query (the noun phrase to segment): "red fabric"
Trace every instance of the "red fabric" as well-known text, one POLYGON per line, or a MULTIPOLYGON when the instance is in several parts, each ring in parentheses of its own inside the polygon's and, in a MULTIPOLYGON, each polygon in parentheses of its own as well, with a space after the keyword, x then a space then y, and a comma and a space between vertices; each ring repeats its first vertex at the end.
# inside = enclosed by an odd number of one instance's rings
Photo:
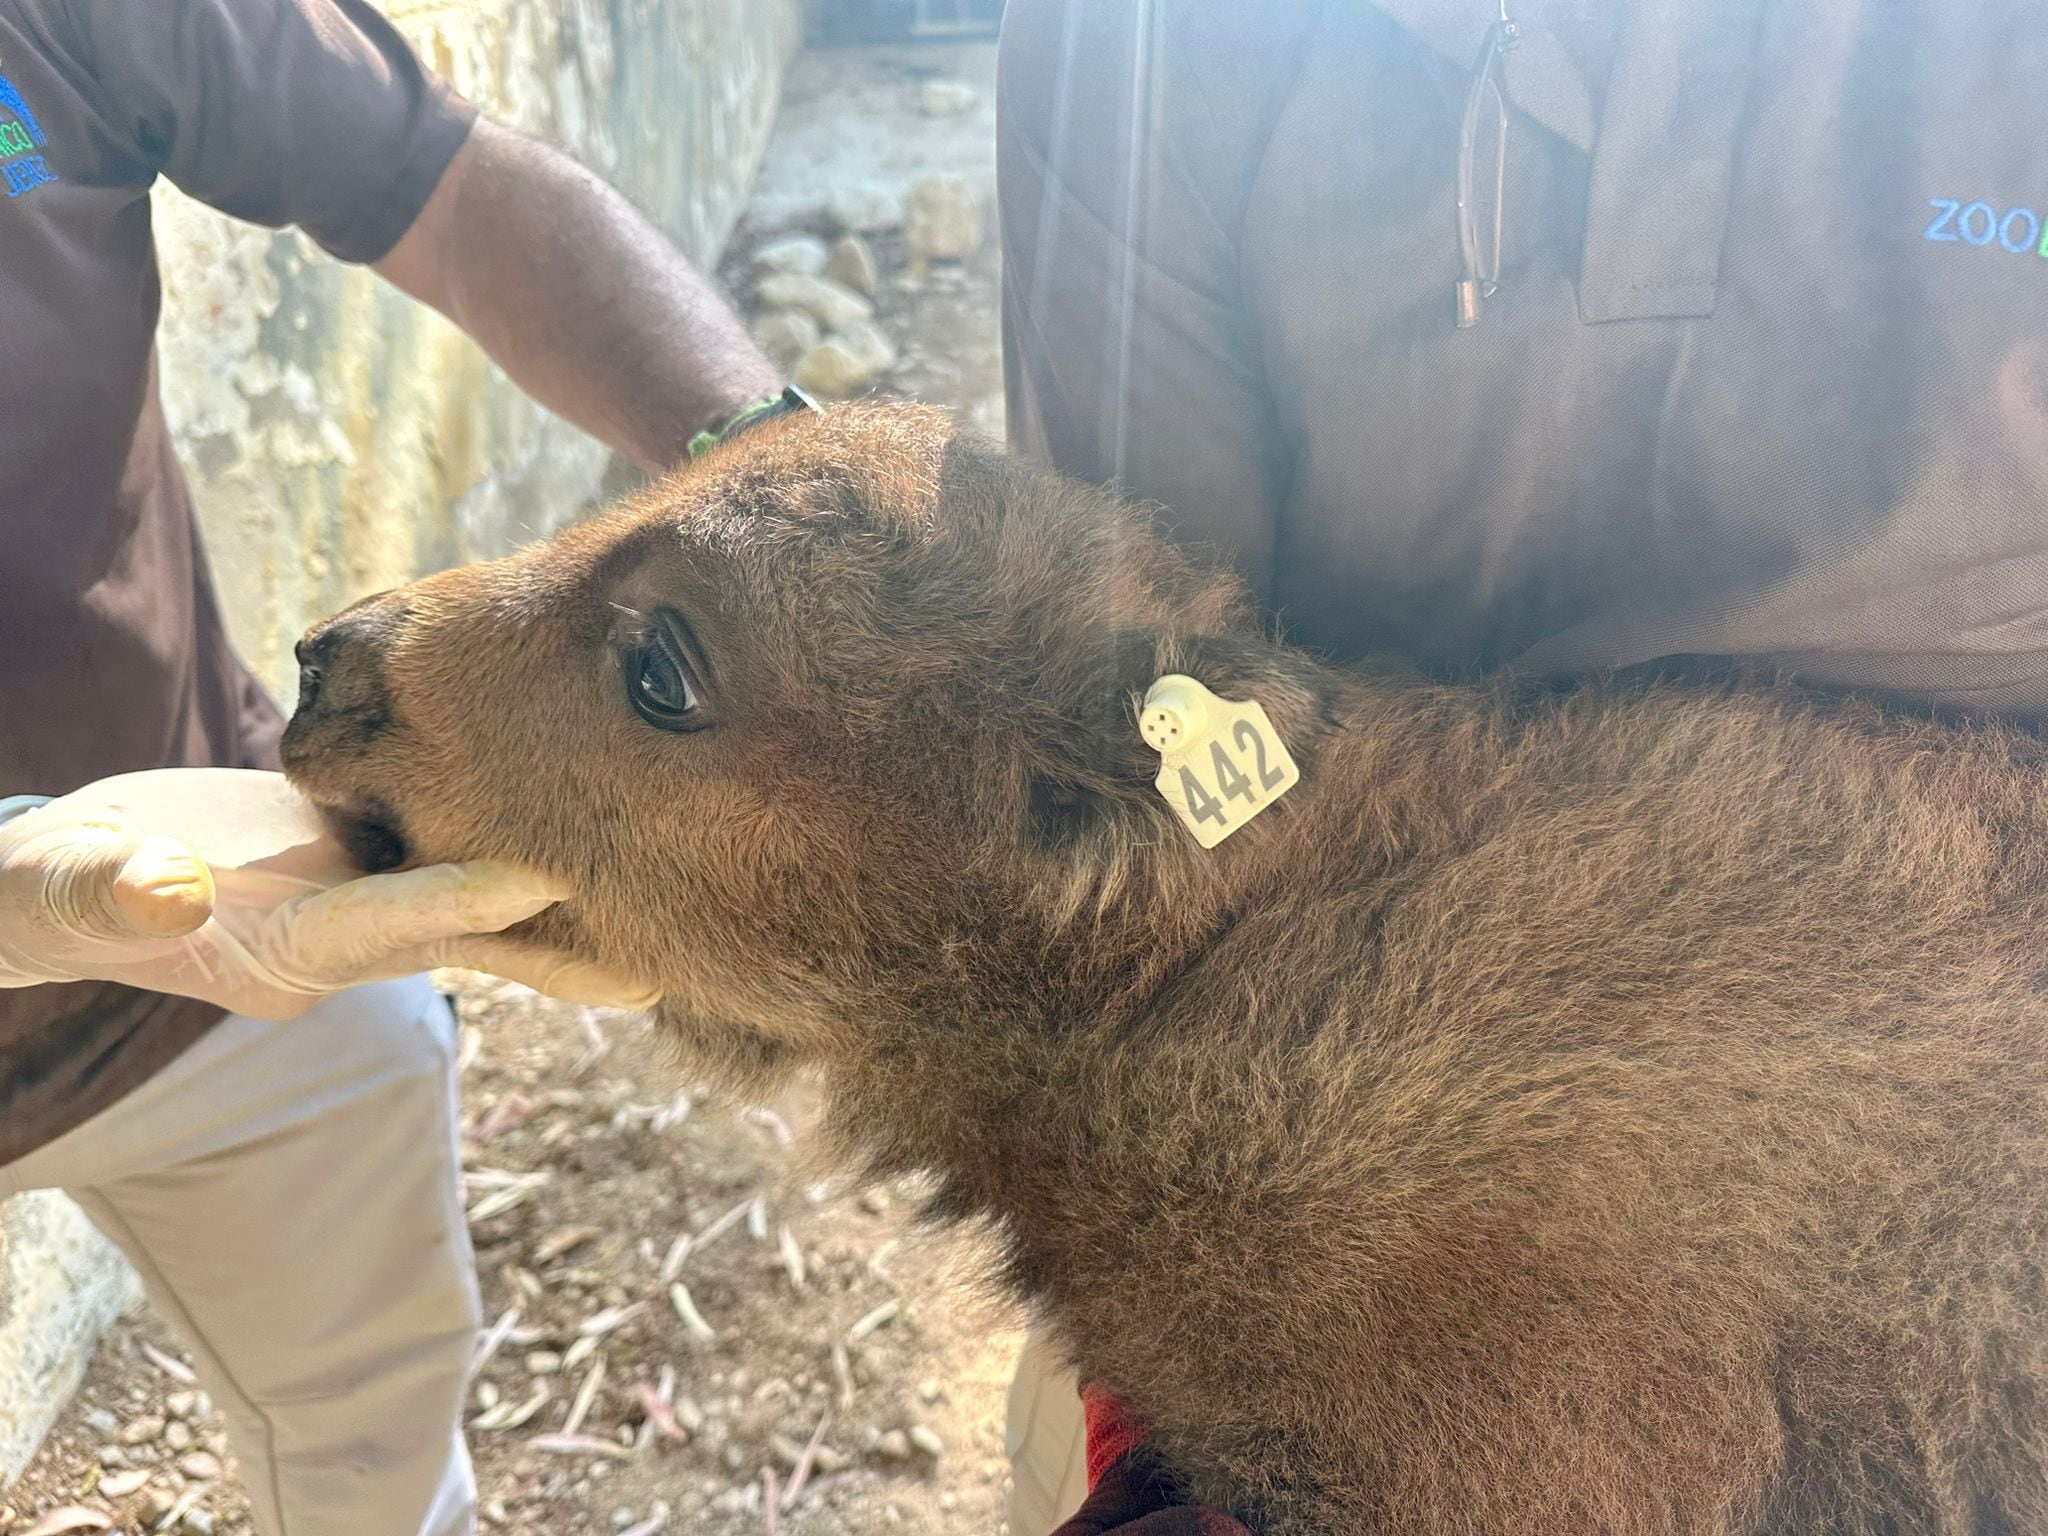
POLYGON ((1086 1433, 1086 1472, 1088 1489, 1092 1494, 1110 1468, 1137 1449, 1143 1438, 1143 1426, 1131 1406, 1094 1382, 1081 1387, 1086 1433))

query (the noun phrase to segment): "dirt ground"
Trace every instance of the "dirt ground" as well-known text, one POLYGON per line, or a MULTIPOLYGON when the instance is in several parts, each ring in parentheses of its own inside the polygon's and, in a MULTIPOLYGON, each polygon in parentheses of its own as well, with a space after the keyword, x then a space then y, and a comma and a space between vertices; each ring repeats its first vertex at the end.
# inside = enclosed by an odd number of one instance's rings
MULTIPOLYGON (((466 1410, 487 1530, 526 1536, 998 1532, 1008 1472, 1001 1441, 1003 1399, 1021 1336, 1018 1317, 978 1288, 974 1241, 914 1229, 915 1190, 849 1187, 804 1166, 806 1102, 741 1106, 708 1099, 638 1017, 558 1006, 505 983, 447 975, 465 1026, 465 1170, 488 1332, 466 1410)), ((849 185, 896 198, 934 172, 956 179, 985 204, 992 181, 993 45, 840 50, 800 57, 756 199, 720 270, 738 300, 752 303, 756 248, 795 235, 842 238, 831 198, 849 185)), ((148 1309, 116 1325, 78 1396, 29 1470, 0 1503, 0 1531, 12 1536, 92 1530, 246 1536, 247 1507, 217 1414, 193 1381, 177 1337, 148 1309)), ((869 302, 897 357, 873 387, 946 404, 979 431, 1002 433, 993 242, 956 260, 914 261, 903 225, 883 219, 863 231, 878 278, 869 302)))
MULTIPOLYGON (((662 1531, 831 1533, 996 1531, 1007 1474, 1001 1443, 1001 1404, 1018 1343, 1015 1317, 975 1288, 972 1240, 920 1234, 910 1222, 915 1190, 848 1187, 803 1167, 804 1099, 746 1107, 703 1101, 643 1018, 556 1005, 510 985, 448 973, 464 1025, 465 1171, 488 1332, 467 1415, 487 1529, 532 1536, 662 1531)), ((69 1503, 105 1511, 119 1531, 247 1532, 246 1505, 215 1414, 189 1377, 183 1346, 151 1311, 119 1323, 66 1417, 8 1501, 13 1536, 69 1503)))

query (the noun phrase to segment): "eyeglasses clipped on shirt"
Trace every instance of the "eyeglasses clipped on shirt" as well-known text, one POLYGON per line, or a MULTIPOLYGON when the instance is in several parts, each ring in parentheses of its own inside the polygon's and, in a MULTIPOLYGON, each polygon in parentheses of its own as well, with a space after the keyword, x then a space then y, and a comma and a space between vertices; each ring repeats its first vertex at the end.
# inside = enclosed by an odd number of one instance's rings
POLYGON ((1482 301, 1499 290, 1509 110, 1505 92, 1505 57, 1520 35, 1502 0, 1499 16, 1487 29, 1465 96, 1459 138, 1456 197, 1460 274, 1455 291, 1456 326, 1462 330, 1477 325, 1482 301), (1483 250, 1476 202, 1482 120, 1487 117, 1490 105, 1492 121, 1492 197, 1488 233, 1483 250))

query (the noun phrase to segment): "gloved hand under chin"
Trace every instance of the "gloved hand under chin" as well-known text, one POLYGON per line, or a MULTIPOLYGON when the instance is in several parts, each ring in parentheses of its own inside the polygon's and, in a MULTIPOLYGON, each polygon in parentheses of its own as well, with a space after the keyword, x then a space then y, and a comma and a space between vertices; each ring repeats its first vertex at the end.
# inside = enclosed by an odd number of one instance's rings
POLYGON ((0 824, 0 988, 94 979, 202 999, 236 1013, 277 1021, 295 1017, 335 990, 441 966, 492 972, 570 1002, 648 1007, 651 993, 586 963, 497 936, 569 894, 559 883, 514 866, 483 862, 438 865, 396 873, 359 876, 309 805, 277 773, 202 768, 157 770, 110 777, 0 824))

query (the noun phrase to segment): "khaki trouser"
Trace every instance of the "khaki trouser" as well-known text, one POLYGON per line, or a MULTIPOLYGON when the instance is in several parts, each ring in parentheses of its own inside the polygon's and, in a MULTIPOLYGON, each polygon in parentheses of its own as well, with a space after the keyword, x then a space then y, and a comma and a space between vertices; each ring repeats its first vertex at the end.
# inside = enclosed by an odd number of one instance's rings
POLYGON ((1086 1497, 1085 1427, 1076 1378, 1058 1362, 1041 1335, 1033 1330, 1022 1349, 1007 1404, 1006 1445, 1011 1459, 1013 1480, 1008 1509, 1009 1536, 1044 1536, 1074 1514, 1086 1497))
POLYGON ((29 1188, 62 1187, 135 1265, 155 1306, 190 1345, 201 1381, 220 1406, 262 1536, 465 1536, 474 1529, 475 1485, 458 1427, 467 1370, 478 1332, 479 1301, 462 1201, 455 1089, 455 1027, 447 1007, 422 978, 352 989, 286 1025, 231 1016, 153 1079, 101 1115, 0 1171, 0 1198, 29 1188))

